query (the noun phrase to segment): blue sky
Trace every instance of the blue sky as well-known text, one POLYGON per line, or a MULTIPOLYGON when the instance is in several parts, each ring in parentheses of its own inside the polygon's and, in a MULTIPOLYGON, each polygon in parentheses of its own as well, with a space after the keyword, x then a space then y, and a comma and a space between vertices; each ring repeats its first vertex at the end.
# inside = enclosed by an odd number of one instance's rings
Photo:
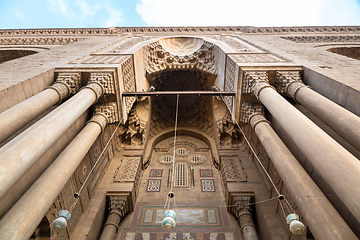
POLYGON ((113 27, 164 26, 284 26, 307 26, 360 25, 360 0, 238 0, 100 0, 0 0, 0 29, 33 28, 67 28, 72 27, 76 28, 113 27))

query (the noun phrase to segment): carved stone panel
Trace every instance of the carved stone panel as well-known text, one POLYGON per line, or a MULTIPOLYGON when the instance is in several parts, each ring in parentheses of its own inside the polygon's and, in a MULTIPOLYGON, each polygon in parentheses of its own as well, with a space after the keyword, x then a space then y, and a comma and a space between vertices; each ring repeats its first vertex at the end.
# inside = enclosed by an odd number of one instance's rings
POLYGON ((225 176, 225 180, 228 182, 247 182, 247 174, 243 165, 242 161, 236 156, 222 156, 221 159, 221 166, 223 173, 225 176))
POLYGON ((122 162, 119 167, 118 167, 114 177, 114 182, 133 182, 137 180, 140 170, 141 157, 135 157, 125 156, 122 161, 122 162))
MULTIPOLYGON (((238 71, 236 71, 236 69, 237 67, 235 62, 228 56, 226 57, 225 74, 224 91, 234 92, 237 86, 236 82, 238 78, 237 75, 238 71)), ((224 99, 224 101, 227 106, 230 110, 231 112, 233 109, 233 97, 229 96, 225 96, 224 99)))
POLYGON ((119 121, 119 118, 117 108, 117 103, 115 102, 110 102, 106 103, 96 104, 94 107, 94 111, 95 113, 100 112, 106 115, 107 118, 109 123, 114 123, 119 121))

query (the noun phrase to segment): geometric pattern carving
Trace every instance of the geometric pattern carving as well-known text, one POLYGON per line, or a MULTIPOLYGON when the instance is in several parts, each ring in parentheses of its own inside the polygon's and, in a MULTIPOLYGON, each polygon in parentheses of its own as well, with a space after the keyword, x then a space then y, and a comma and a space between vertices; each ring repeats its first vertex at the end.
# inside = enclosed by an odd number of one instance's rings
MULTIPOLYGON (((128 57, 121 65, 122 78, 123 82, 124 92, 135 92, 136 90, 135 74, 134 67, 133 59, 132 57, 128 57)), ((126 112, 127 115, 129 113, 133 105, 136 100, 136 97, 127 97, 125 99, 124 97, 126 112)))
POLYGON ((284 62, 286 61, 269 53, 248 53, 246 54, 230 54, 231 58, 235 60, 236 63, 269 63, 284 62))
POLYGON ((89 79, 88 84, 93 82, 97 82, 98 83, 102 86, 104 90, 104 94, 108 95, 111 94, 115 94, 115 89, 114 82, 113 78, 112 73, 106 72, 92 72, 90 75, 89 79))
POLYGON ((163 70, 170 69, 196 69, 212 74, 216 74, 216 67, 214 53, 214 44, 204 41, 200 48, 188 55, 183 56, 175 55, 165 50, 162 46, 159 41, 149 44, 149 48, 148 63, 146 70, 148 74, 159 72, 163 70))
POLYGON ((114 182, 129 182, 127 181, 134 182, 137 178, 139 173, 140 167, 141 157, 131 157, 125 156, 122 162, 115 173, 114 180, 114 182))
POLYGON ((292 36, 280 37, 287 40, 290 40, 297 43, 311 43, 330 42, 332 43, 337 42, 360 42, 360 35, 332 35, 328 36, 292 36))
POLYGON ((106 103, 96 104, 94 107, 94 112, 96 113, 100 112, 106 115, 107 118, 109 123, 114 123, 119 121, 119 118, 117 108, 117 103, 115 102, 110 102, 106 103))
POLYGON ((286 95, 286 89, 289 83, 292 82, 296 81, 301 82, 301 76, 299 71, 278 71, 277 70, 276 75, 275 87, 279 94, 286 95))
POLYGON ((161 180, 157 179, 149 179, 148 182, 146 190, 148 192, 160 192, 161 182, 161 180))
MULTIPOLYGON (((237 78, 235 75, 237 71, 236 70, 236 64, 229 56, 226 57, 225 74, 224 91, 234 92, 235 88, 235 82, 237 78)), ((224 99, 224 101, 230 111, 234 110, 233 109, 233 97, 229 96, 225 96, 224 99)))
POLYGON ((236 156, 223 156, 225 157, 221 157, 221 164, 223 172, 225 176, 225 180, 228 182, 247 182, 247 175, 245 169, 241 160, 236 156))
POLYGON ((179 187, 187 187, 188 185, 188 169, 187 165, 183 164, 177 164, 175 167, 175 171, 174 186, 179 187))
POLYGON ((260 113, 264 114, 264 106, 260 103, 253 103, 247 102, 243 102, 241 103, 240 112, 240 118, 239 120, 244 123, 248 123, 251 115, 255 113, 260 113))
POLYGON ((214 180, 212 179, 201 179, 201 191, 204 192, 215 192, 215 187, 214 180))
POLYGON ((0 38, 0 45, 66 45, 80 40, 82 39, 76 38, 0 38))

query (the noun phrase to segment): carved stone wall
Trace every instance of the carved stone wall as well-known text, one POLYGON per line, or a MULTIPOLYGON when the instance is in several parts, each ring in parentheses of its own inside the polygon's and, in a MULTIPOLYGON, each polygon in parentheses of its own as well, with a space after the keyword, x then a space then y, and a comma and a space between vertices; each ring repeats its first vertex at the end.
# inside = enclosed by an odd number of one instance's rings
POLYGON ((82 38, 0 38, 0 45, 65 45, 82 40, 82 38))
POLYGON ((287 40, 290 40, 297 43, 320 43, 325 42, 323 43, 332 42, 360 42, 360 36, 358 35, 320 35, 316 36, 286 36, 280 37, 287 40))
POLYGON ((247 174, 245 170, 244 166, 241 160, 238 156, 222 156, 221 159, 221 168, 222 172, 225 177, 225 181, 228 182, 247 182, 248 180, 247 174))
MULTIPOLYGON (((133 57, 128 57, 121 65, 121 70, 124 92, 135 92, 136 90, 135 70, 134 67, 133 57)), ((124 98, 125 103, 126 113, 127 114, 129 113, 136 99, 135 97, 128 97, 124 98)))

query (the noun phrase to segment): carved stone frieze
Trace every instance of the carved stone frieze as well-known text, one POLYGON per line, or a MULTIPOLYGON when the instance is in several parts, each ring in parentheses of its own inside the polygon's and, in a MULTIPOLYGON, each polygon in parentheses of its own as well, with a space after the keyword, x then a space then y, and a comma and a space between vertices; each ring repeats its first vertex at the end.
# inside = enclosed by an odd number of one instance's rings
POLYGON ((0 38, 0 45, 66 45, 80 40, 82 39, 76 38, 0 38))
POLYGON ((222 156, 221 159, 221 168, 225 177, 226 182, 246 182, 248 181, 246 172, 242 162, 237 156, 222 156))
POLYGON ((218 27, 126 27, 104 28, 79 28, 57 29, 14 29, 0 30, 0 36, 15 35, 110 35, 117 35, 123 33, 171 33, 175 32, 180 33, 196 33, 219 32, 230 33, 236 32, 254 34, 268 34, 291 33, 351 33, 360 31, 360 26, 348 26, 306 27, 250 27, 234 26, 232 27, 220 26, 218 27))
POLYGON ((249 120, 251 116, 255 113, 259 113, 264 114, 264 106, 260 103, 257 102, 253 103, 247 102, 243 102, 241 103, 240 112, 240 118, 239 120, 244 123, 249 123, 249 120))
POLYGON ((103 88, 103 94, 109 95, 111 94, 115 94, 115 90, 114 81, 112 73, 106 72, 93 72, 95 73, 90 73, 88 84, 93 83, 99 83, 103 88))
POLYGON ((125 156, 117 169, 113 178, 114 183, 115 182, 136 182, 139 177, 139 176, 141 169, 141 157, 135 157, 125 156))
POLYGON ((150 74, 165 70, 173 70, 180 69, 178 70, 189 69, 197 69, 208 73, 215 74, 217 71, 215 62, 214 49, 214 44, 204 41, 202 45, 197 50, 190 54, 186 55, 176 55, 169 52, 165 50, 159 41, 149 44, 149 48, 147 66, 147 74, 150 74))
POLYGON ((94 110, 95 114, 98 113, 104 113, 107 118, 109 123, 114 123, 119 121, 119 118, 117 104, 116 102, 110 102, 106 103, 97 104, 94 106, 94 110))
POLYGON ((287 40, 290 40, 297 43, 320 43, 347 42, 360 42, 360 35, 323 35, 319 36, 286 36, 280 37, 287 40))

